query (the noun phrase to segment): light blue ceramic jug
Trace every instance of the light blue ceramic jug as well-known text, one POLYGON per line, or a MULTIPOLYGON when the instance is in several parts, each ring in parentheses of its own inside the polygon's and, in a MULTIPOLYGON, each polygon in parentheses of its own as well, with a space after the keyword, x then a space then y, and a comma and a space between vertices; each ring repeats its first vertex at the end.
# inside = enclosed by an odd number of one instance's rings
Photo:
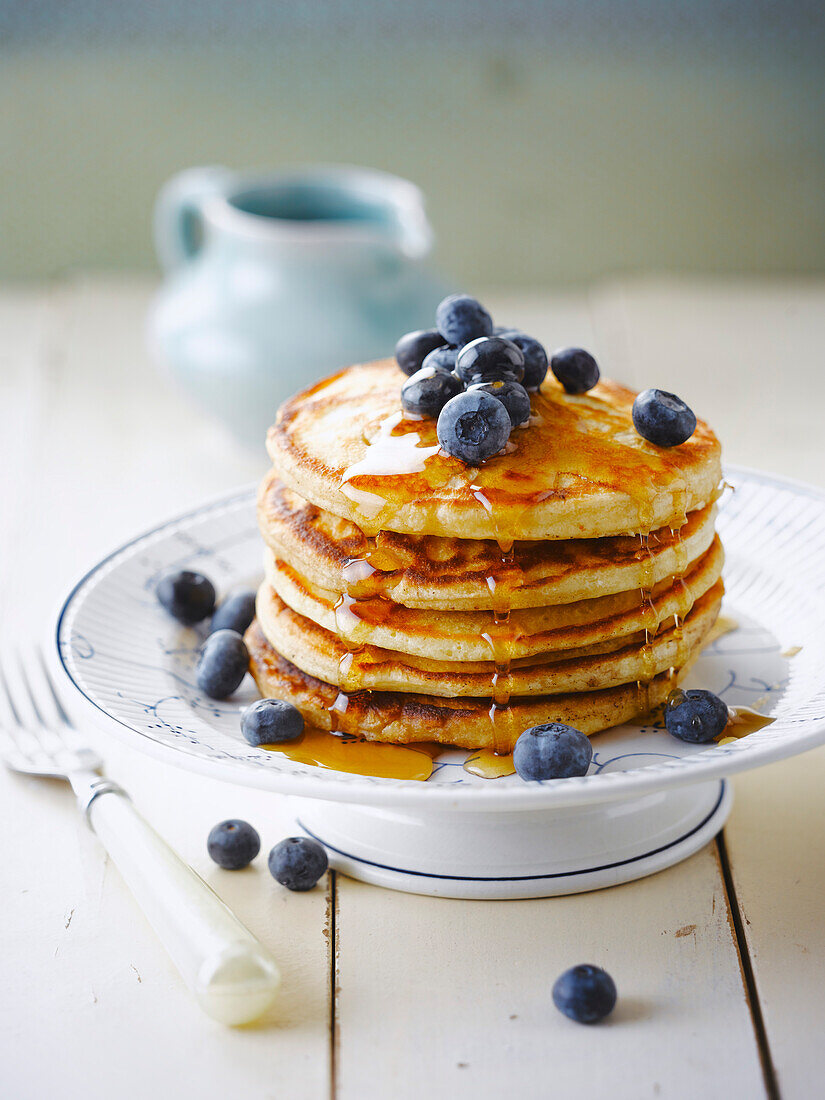
POLYGON ((161 190, 155 208, 155 244, 166 278, 150 313, 150 340, 155 354, 191 396, 226 423, 242 440, 259 447, 280 403, 291 394, 345 365, 391 354, 398 336, 412 329, 432 326, 436 304, 447 290, 425 265, 433 240, 419 189, 409 182, 381 172, 353 167, 310 167, 264 178, 241 175, 220 167, 191 168, 173 177, 161 190))

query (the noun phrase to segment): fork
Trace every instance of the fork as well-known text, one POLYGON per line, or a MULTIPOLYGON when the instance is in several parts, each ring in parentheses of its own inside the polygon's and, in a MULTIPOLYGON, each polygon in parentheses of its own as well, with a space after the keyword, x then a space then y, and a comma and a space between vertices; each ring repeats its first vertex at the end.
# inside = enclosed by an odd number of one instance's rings
POLYGON ((186 983, 205 1013, 224 1024, 246 1023, 259 1017, 271 1004, 280 981, 279 969, 269 953, 190 866, 184 863, 138 813, 123 788, 102 774, 102 759, 95 750, 80 743, 78 732, 63 706, 39 648, 0 663, 0 757, 11 770, 28 775, 69 781, 85 818, 113 860, 186 983))

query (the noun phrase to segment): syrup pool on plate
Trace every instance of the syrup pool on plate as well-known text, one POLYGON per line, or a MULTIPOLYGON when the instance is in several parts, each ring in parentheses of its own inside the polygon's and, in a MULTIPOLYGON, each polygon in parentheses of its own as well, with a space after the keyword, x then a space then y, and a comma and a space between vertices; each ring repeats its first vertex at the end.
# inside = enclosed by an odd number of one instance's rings
POLYGON ((269 751, 276 752, 294 761, 339 771, 383 778, 425 781, 432 774, 434 757, 441 751, 441 746, 425 743, 410 745, 387 744, 345 735, 336 735, 309 725, 298 739, 280 744, 262 746, 269 751))

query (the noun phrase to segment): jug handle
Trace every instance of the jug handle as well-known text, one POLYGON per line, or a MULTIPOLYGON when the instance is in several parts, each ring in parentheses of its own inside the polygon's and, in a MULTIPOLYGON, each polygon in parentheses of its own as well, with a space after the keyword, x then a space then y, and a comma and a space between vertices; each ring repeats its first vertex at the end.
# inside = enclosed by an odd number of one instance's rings
POLYGON ((156 199, 153 215, 153 234, 156 253, 162 268, 166 271, 174 270, 190 260, 197 254, 201 247, 202 217, 203 202, 212 197, 223 194, 232 174, 229 169, 221 166, 204 166, 181 171, 164 184, 156 199))

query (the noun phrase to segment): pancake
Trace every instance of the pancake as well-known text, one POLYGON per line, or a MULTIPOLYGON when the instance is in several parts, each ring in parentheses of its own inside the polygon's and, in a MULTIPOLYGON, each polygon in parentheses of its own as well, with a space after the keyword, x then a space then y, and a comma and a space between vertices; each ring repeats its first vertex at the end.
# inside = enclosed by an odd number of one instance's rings
POLYGON ((572 602, 653 585, 682 571, 705 552, 714 538, 715 505, 690 512, 684 525, 676 531, 664 526, 645 539, 629 536, 554 541, 540 540, 514 542, 511 552, 504 556, 497 541, 433 536, 415 536, 384 530, 373 544, 353 522, 312 505, 282 483, 274 470, 263 479, 258 496, 258 521, 264 539, 277 558, 300 565, 301 576, 319 588, 366 597, 379 595, 408 607, 453 610, 493 609, 497 604, 496 589, 505 591, 511 608, 536 607, 572 602))
POLYGON ((690 565, 682 580, 667 579, 654 586, 648 598, 641 600, 639 589, 562 605, 514 610, 501 622, 493 611, 440 611, 411 609, 382 598, 355 600, 311 584, 287 563, 266 555, 266 579, 271 588, 289 608, 336 635, 350 647, 366 644, 426 658, 452 662, 489 661, 503 651, 511 660, 586 646, 646 630, 656 631, 661 623, 677 614, 683 619, 695 601, 720 578, 724 557, 718 537, 704 555, 690 565))
POLYGON ((508 548, 513 539, 575 539, 650 532, 664 526, 681 527, 687 513, 711 503, 721 476, 719 442, 701 419, 690 439, 676 448, 659 448, 641 438, 632 426, 631 410, 635 392, 607 379, 583 395, 567 395, 551 375, 531 398, 532 416, 525 427, 515 430, 504 452, 477 469, 439 451, 434 419, 405 420, 400 409, 400 388, 405 378, 391 359, 348 368, 284 403, 268 436, 268 449, 281 480, 310 503, 350 520, 370 536, 387 530, 411 534, 497 540, 508 548))
POLYGON ((663 702, 678 680, 666 674, 655 677, 641 692, 635 682, 584 693, 512 699, 507 711, 507 728, 490 720, 490 698, 452 699, 398 692, 359 692, 342 701, 337 688, 300 670, 272 648, 256 620, 244 636, 250 653, 250 671, 263 697, 283 698, 298 708, 308 723, 326 730, 332 729, 373 741, 404 744, 425 741, 471 749, 492 748, 499 752, 511 751, 520 732, 535 725, 555 721, 566 723, 589 735, 633 719, 663 702))
POLYGON ((264 583, 259 591, 256 608, 260 628, 274 649, 308 674, 348 691, 362 690, 402 692, 447 697, 527 696, 590 691, 634 681, 647 681, 673 667, 682 667, 710 629, 717 616, 723 592, 722 581, 718 581, 696 601, 681 626, 661 631, 647 643, 638 639, 610 652, 554 655, 556 659, 525 665, 518 663, 505 672, 506 691, 502 690, 495 662, 468 663, 418 660, 414 663, 400 653, 370 645, 361 646, 356 654, 349 651, 338 636, 292 610, 264 583))

